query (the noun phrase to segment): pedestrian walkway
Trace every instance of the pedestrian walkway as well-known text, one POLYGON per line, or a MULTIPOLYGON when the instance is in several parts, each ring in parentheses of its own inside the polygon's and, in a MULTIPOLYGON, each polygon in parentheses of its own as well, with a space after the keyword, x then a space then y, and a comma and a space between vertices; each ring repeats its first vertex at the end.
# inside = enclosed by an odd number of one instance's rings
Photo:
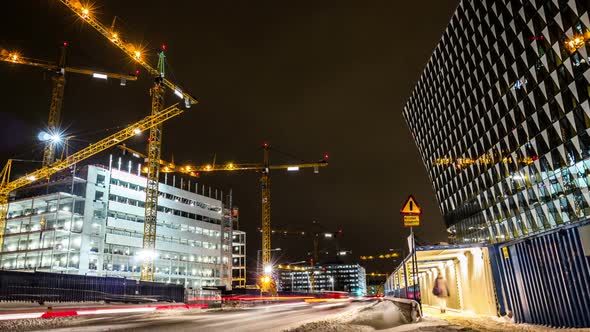
MULTIPOLYGON (((446 328, 449 330, 474 331, 491 332, 504 332, 508 331, 513 332, 551 331, 562 331, 564 330, 536 325, 524 324, 516 324, 506 317, 499 317, 473 314, 469 312, 447 309, 446 314, 441 314, 439 309, 431 306, 423 306, 424 322, 432 322, 447 323, 446 328)), ((423 327, 415 331, 440 331, 441 325, 437 326, 423 327)), ((567 332, 589 332, 590 329, 568 329, 567 332)), ((407 331, 413 331, 410 329, 407 331)))

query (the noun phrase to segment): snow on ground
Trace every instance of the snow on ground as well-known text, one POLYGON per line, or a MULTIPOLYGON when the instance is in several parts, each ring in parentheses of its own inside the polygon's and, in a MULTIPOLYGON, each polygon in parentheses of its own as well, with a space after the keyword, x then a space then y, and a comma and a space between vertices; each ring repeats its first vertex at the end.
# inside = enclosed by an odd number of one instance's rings
POLYGON ((401 310, 390 301, 383 301, 353 310, 340 315, 333 316, 325 320, 308 323, 298 327, 288 330, 288 332, 306 332, 310 331, 319 332, 364 332, 387 329, 392 327, 399 326, 406 323, 401 310))
POLYGON ((61 327, 66 326, 73 321, 74 321, 75 317, 61 317, 63 318, 41 319, 26 319, 14 320, 0 321, 0 331, 15 331, 13 332, 22 331, 43 330, 57 327, 61 327))
MULTIPOLYGON (((434 332, 457 331, 505 332, 560 331, 564 330, 542 326, 525 324, 517 324, 506 318, 477 315, 463 312, 455 312, 447 310, 446 314, 442 314, 434 308, 424 307, 424 316, 420 322, 411 324, 406 322, 400 310, 391 301, 384 301, 373 305, 350 312, 345 316, 333 317, 320 321, 310 323, 288 330, 287 332, 367 332, 371 331, 390 332, 407 332, 411 331, 434 332)), ((589 332, 590 329, 568 329, 567 332, 589 332)))
MULTIPOLYGON (((437 309, 430 307, 425 307, 424 312, 425 318, 439 320, 443 320, 447 322, 452 326, 459 326, 470 330, 490 332, 504 332, 508 331, 515 332, 523 332, 542 331, 546 332, 551 331, 563 331, 563 329, 557 329, 539 325, 521 324, 517 324, 507 317, 497 317, 481 315, 477 315, 472 313, 453 311, 447 310, 446 314, 441 314, 437 309)), ((567 329, 568 332, 589 332, 590 329, 567 329)))

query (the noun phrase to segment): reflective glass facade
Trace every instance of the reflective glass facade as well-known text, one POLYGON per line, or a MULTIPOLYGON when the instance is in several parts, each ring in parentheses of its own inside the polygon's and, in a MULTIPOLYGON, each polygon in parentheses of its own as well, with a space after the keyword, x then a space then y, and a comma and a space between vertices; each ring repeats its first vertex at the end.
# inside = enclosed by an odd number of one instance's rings
POLYGON ((590 214, 590 195, 588 189, 590 170, 590 142, 589 65, 590 39, 589 0, 463 0, 459 5, 417 84, 403 111, 433 186, 447 227, 457 242, 500 242, 527 236, 566 224, 586 220, 590 214))

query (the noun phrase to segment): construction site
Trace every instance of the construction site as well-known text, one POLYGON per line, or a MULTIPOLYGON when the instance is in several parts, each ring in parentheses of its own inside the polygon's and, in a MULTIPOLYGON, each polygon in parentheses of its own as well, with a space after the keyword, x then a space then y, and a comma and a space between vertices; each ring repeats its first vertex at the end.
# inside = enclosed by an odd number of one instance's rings
MULTIPOLYGON (((105 8, 75 0, 53 1, 50 14, 76 26, 92 45, 106 45, 124 67, 117 72, 94 69, 92 63, 79 66, 70 65, 70 53, 74 47, 66 40, 57 47, 59 55, 55 61, 37 58, 17 45, 0 46, 0 65, 9 67, 10 73, 37 71, 50 80, 49 95, 45 119, 38 127, 38 146, 26 154, 13 150, 0 175, 0 268, 6 271, 67 274, 91 277, 107 277, 175 285, 196 290, 245 287, 249 275, 246 269, 246 232, 239 230, 239 214, 231 188, 224 190, 205 179, 212 172, 258 173, 258 182, 252 184, 251 193, 260 197, 260 258, 256 263, 254 282, 263 293, 276 294, 279 273, 271 261, 271 170, 293 172, 308 168, 315 173, 327 165, 327 153, 313 162, 272 163, 270 155, 275 151, 268 142, 261 143, 258 150, 259 162, 212 161, 200 163, 167 161, 162 143, 187 112, 200 112, 198 100, 187 87, 174 82, 175 76, 170 74, 167 45, 148 47, 146 41, 134 41, 120 18, 103 16, 105 8), (123 95, 129 87, 133 93, 146 86, 141 100, 125 102, 119 110, 122 120, 112 119, 110 128, 89 131, 85 128, 72 128, 69 119, 68 98, 78 90, 73 86, 85 77, 107 82, 108 88, 102 90, 123 95), (143 117, 129 117, 124 107, 129 104, 146 106, 143 117)), ((10 293, 2 295, 13 299, 32 300, 26 295, 10 293)), ((94 104, 112 96, 92 96, 94 104)), ((52 298, 33 298, 43 302, 52 298)), ((206 139, 199 143, 206 146, 206 139)))

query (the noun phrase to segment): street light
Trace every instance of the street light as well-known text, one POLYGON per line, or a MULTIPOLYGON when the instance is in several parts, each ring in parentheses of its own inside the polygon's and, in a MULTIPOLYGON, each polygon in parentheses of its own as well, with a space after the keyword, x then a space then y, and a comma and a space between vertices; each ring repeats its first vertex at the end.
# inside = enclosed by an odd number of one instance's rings
POLYGON ((330 283, 331 281, 332 291, 334 291, 334 279, 331 275, 329 278, 330 283))
MULTIPOLYGON (((267 267, 261 268, 260 263, 260 253, 262 250, 260 249, 258 250, 257 251, 257 265, 258 271, 260 271, 265 272, 266 268, 267 267)), ((274 248, 269 251, 280 251, 283 249, 279 248, 274 248)), ((272 270, 272 265, 271 268, 272 270)))

